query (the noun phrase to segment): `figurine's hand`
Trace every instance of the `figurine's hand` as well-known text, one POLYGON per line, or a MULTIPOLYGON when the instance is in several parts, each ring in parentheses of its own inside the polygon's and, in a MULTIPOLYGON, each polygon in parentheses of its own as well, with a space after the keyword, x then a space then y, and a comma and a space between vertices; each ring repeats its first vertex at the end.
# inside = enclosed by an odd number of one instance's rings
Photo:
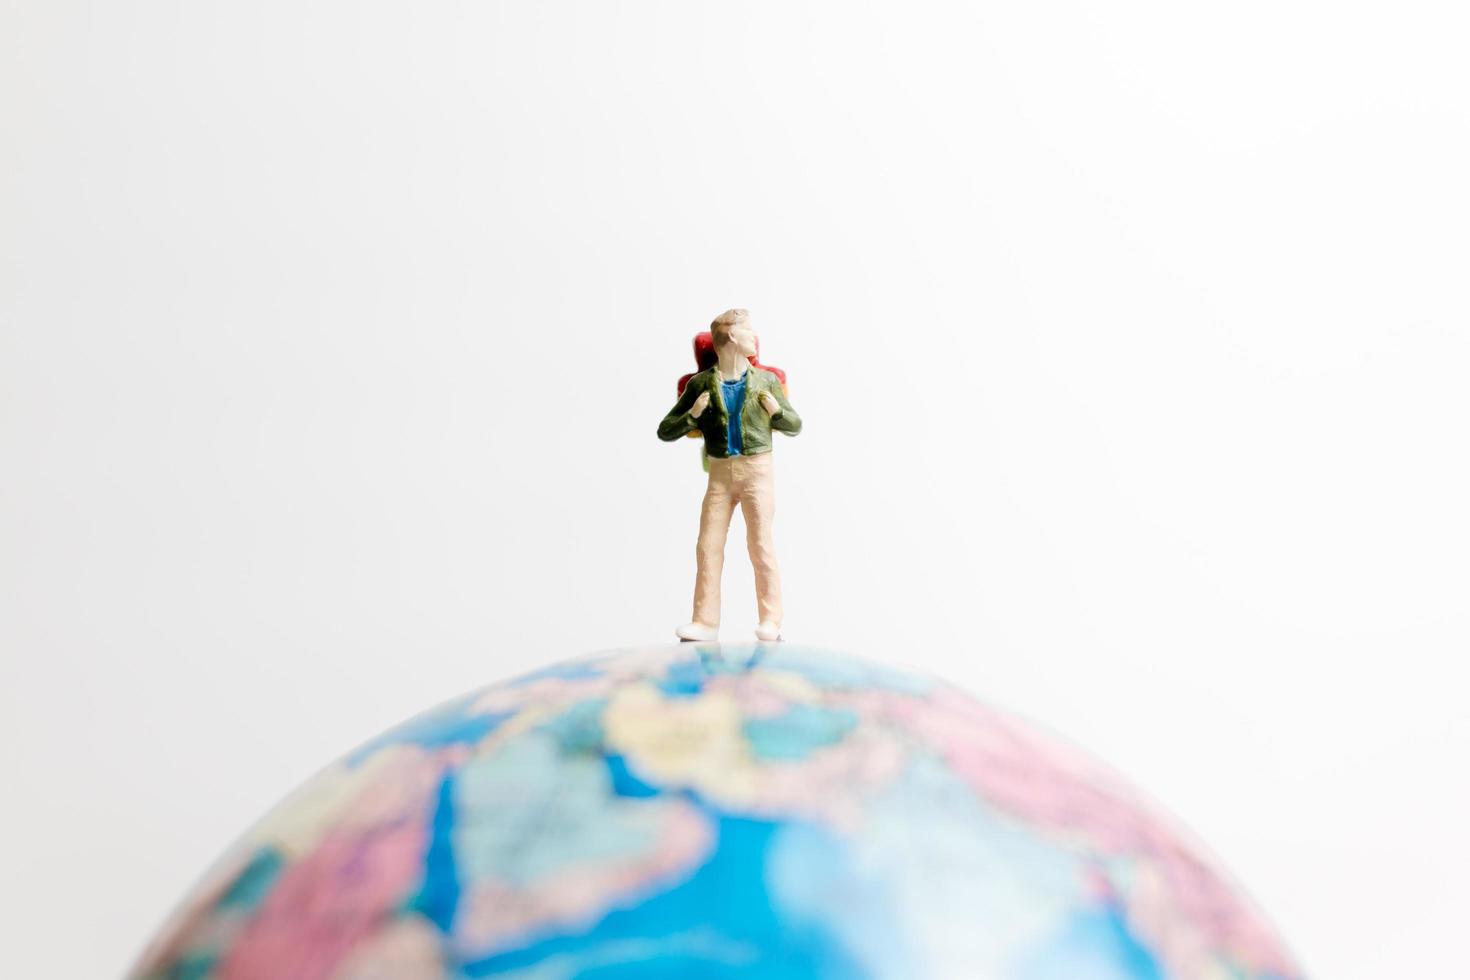
POLYGON ((761 393, 760 399, 762 405, 769 416, 775 416, 781 412, 781 407, 779 403, 768 390, 761 393))
POLYGON ((698 418, 704 411, 708 405, 710 397, 708 392, 702 392, 696 399, 690 409, 690 415, 694 418, 698 418))

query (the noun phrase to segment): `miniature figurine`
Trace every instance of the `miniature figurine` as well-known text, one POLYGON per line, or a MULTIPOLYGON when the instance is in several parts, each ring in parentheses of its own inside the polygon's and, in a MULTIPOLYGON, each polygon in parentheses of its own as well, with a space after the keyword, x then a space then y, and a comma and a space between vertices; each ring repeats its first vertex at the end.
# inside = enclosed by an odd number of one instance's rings
MULTIPOLYGON (((672 442, 697 431, 703 438, 709 478, 701 510, 692 621, 674 631, 684 641, 717 640, 720 617, 720 593, 725 544, 735 505, 740 504, 746 526, 749 555, 754 569, 759 618, 755 636, 762 641, 779 640, 783 615, 780 580, 772 531, 774 515, 774 479, 771 454, 773 430, 795 436, 803 425, 787 398, 782 375, 754 363, 759 347, 747 310, 731 309, 714 319, 710 331, 716 362, 688 378, 675 405, 658 426, 659 439, 672 442)), ((696 358, 701 351, 696 337, 696 358)))

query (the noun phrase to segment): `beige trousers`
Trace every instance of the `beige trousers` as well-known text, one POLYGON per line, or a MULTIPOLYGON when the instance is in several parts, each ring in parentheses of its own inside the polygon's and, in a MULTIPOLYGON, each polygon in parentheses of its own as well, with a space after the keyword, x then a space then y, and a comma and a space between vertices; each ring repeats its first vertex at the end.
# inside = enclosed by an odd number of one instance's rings
POLYGON ((739 502, 747 531, 747 544, 754 572, 760 622, 780 625, 782 621, 781 587, 773 540, 774 488, 772 452, 709 459, 708 483, 702 506, 699 533, 696 549, 697 567, 693 609, 693 621, 713 627, 720 624, 720 594, 725 545, 734 508, 739 502))

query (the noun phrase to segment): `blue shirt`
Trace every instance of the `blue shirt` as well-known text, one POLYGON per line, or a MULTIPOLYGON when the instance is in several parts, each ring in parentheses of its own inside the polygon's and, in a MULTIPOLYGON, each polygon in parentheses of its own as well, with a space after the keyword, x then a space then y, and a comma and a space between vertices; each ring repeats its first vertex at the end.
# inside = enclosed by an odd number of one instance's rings
POLYGON ((740 422, 741 413, 745 399, 747 371, 737 381, 729 381, 722 378, 720 382, 724 405, 728 413, 727 450, 730 456, 741 455, 743 447, 743 439, 740 422))

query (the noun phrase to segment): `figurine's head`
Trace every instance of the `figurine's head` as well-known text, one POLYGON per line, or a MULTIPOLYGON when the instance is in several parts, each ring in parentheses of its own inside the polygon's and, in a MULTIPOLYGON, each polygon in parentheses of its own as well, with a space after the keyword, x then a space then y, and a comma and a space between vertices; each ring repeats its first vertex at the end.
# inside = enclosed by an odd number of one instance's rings
POLYGON ((711 330, 715 351, 722 353, 730 349, 742 357, 751 357, 757 353, 757 339, 747 310, 738 308, 726 311, 712 321, 711 330))

